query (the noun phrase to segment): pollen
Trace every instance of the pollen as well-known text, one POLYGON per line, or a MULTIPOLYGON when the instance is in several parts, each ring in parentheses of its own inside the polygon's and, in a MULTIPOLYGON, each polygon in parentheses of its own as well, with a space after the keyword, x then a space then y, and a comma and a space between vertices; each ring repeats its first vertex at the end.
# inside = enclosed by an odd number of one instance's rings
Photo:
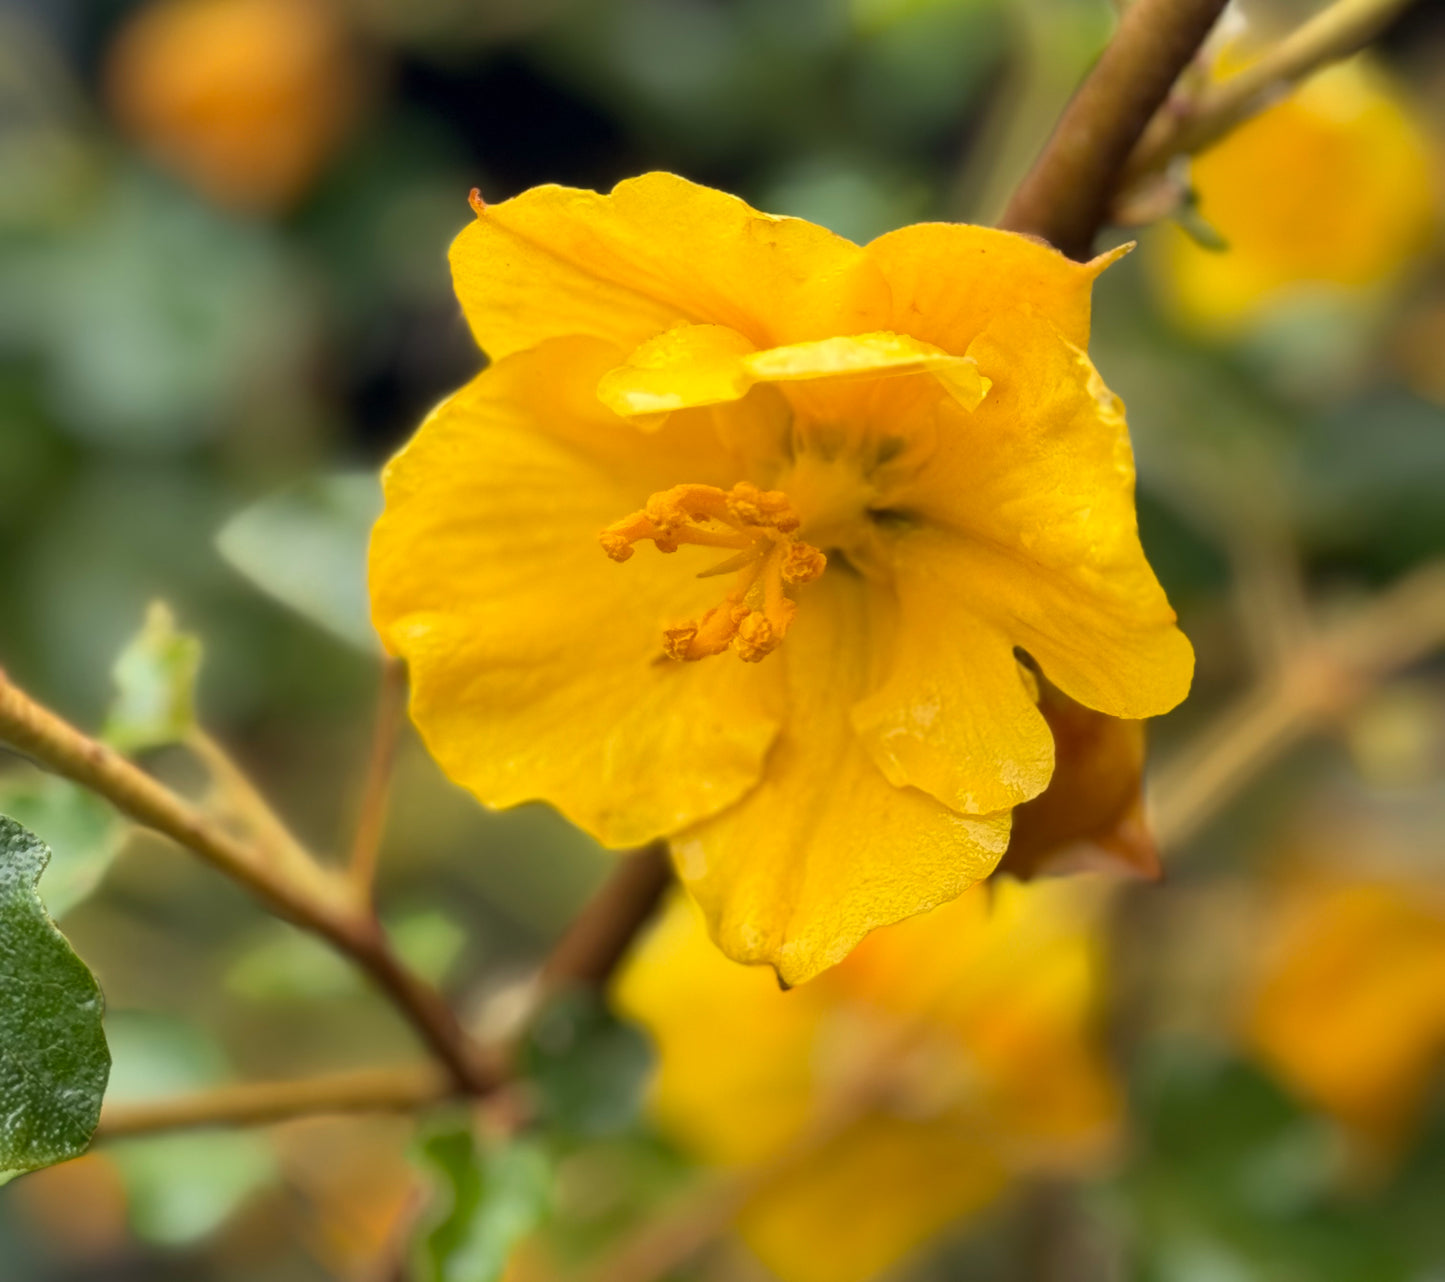
POLYGON ((637 541, 651 540, 659 552, 672 553, 685 544, 722 549, 734 554, 699 574, 699 578, 734 574, 733 584, 721 602, 698 618, 672 624, 663 629, 663 651, 670 660, 694 661, 731 650, 746 662, 758 662, 779 647, 799 607, 789 591, 821 576, 826 566, 826 555, 797 536, 800 520, 783 491, 766 491, 742 481, 727 491, 710 485, 686 484, 653 494, 642 509, 606 527, 598 536, 605 553, 617 563, 632 557, 637 541))

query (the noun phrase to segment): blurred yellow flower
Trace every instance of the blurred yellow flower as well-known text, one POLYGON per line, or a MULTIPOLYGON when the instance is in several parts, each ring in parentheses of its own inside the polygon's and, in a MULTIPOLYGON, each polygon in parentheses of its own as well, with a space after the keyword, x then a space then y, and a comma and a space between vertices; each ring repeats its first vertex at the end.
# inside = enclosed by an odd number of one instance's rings
POLYGON ((1246 123, 1192 163, 1200 215, 1227 243, 1222 252, 1204 248, 1176 225, 1161 227, 1150 258, 1160 290, 1186 320, 1216 331, 1236 330, 1273 305, 1323 295, 1360 297, 1389 282, 1430 242, 1436 207, 1430 141, 1400 91, 1380 68, 1363 55, 1318 73, 1287 98, 1246 123))
POLYGON ((299 196, 342 135, 354 112, 361 80, 356 54, 334 0, 157 0, 139 11, 123 28, 108 56, 107 93, 119 121, 154 158, 219 204, 251 210, 282 208, 299 196))
POLYGON ((1095 877, 978 886, 947 907, 871 935, 845 962, 805 989, 783 994, 770 975, 734 965, 711 948, 694 909, 679 898, 644 942, 616 986, 620 1007, 651 1029, 661 1057, 652 1106, 661 1125, 702 1160, 736 1170, 749 1193, 737 1224, 747 1243, 784 1282, 857 1282, 879 1272, 952 1222, 983 1209, 1018 1175, 1083 1173, 1107 1157, 1119 1110, 1116 1086, 1100 1046, 1097 1018, 1103 972, 1097 922, 1103 888, 1095 877))
POLYGON ((1277 907, 1248 1021, 1249 1037, 1272 1068, 1304 1098, 1338 1118, 1374 1147, 1387 1153, 1398 1145, 1423 1104, 1445 1055, 1445 888, 1433 883, 1349 882, 1318 879, 1291 887, 1277 907))
POLYGON ((1053 743, 1019 647, 1072 699, 1119 718, 1164 713, 1186 694, 1193 655, 1138 544, 1133 501, 1133 462, 1122 410, 1087 358, 1090 285, 1108 258, 1083 266, 1021 236, 958 224, 909 226, 861 248, 805 221, 763 215, 734 198, 661 173, 623 183, 609 196, 548 186, 479 212, 451 252, 457 290, 476 337, 495 364, 436 410, 385 473, 386 508, 371 545, 373 615, 387 647, 411 665, 414 720, 443 768, 494 807, 545 798, 610 847, 670 836, 678 868, 724 951, 799 983, 840 960, 868 931, 950 900, 991 871, 1006 847, 1010 808, 1043 791, 1053 768, 1053 743))

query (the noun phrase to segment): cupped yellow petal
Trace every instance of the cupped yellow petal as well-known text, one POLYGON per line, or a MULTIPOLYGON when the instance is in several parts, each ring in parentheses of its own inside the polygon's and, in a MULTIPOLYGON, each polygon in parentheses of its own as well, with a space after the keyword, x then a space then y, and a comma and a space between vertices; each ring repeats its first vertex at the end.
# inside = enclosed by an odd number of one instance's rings
POLYGON ((681 557, 636 558, 623 576, 598 548, 597 530, 682 474, 700 482, 733 483, 732 462, 703 426, 685 421, 645 436, 601 406, 594 393, 598 377, 619 360, 616 351, 589 340, 558 340, 495 365, 441 406, 385 472, 386 509, 373 534, 370 569, 374 619, 388 649, 408 660, 413 684, 412 716, 438 763, 488 805, 505 806, 536 798, 549 801, 605 844, 623 847, 677 830, 729 805, 756 780, 777 725, 777 678, 767 665, 667 662, 659 639, 666 622, 713 604, 716 585, 694 578, 681 557))
POLYGON ((966 409, 974 409, 989 388, 971 357, 953 355, 908 336, 886 332, 839 336, 756 351, 742 334, 718 325, 680 326, 640 345, 624 365, 608 372, 599 383, 598 396, 618 414, 644 419, 646 426, 655 426, 659 416, 678 409, 740 400, 755 384, 869 377, 874 378, 929 373, 966 409))
POLYGON ((960 353, 999 316, 1022 313, 1048 320, 1074 345, 1087 349, 1090 327, 1090 296, 1094 279, 1132 246, 1119 247, 1086 263, 1077 263, 1045 243, 1014 233, 965 224, 927 223, 904 227, 875 239, 866 248, 892 287, 893 308, 888 327, 960 353))
POLYGON ((720 325, 681 325, 640 344, 625 363, 607 372, 598 383, 598 397, 617 414, 644 421, 644 426, 657 426, 662 416, 682 408, 725 403, 743 398, 754 384, 745 359, 755 351, 753 344, 739 332, 720 325))
POLYGON ((933 556, 927 543, 909 540, 899 552, 894 571, 900 618, 889 675, 882 685, 853 706, 851 722, 876 765, 895 787, 917 787, 956 811, 974 816, 1009 809, 1043 792, 1054 769, 1054 745, 1047 724, 1035 704, 1027 678, 1013 652, 1013 640, 994 618, 981 616, 974 594, 985 586, 958 580, 948 559, 933 556))
POLYGON ((495 359, 561 334, 601 337, 628 349, 682 322, 718 324, 740 331, 758 348, 873 329, 889 307, 888 287, 865 251, 831 232, 803 220, 762 214, 737 198, 666 173, 653 173, 619 183, 608 195, 550 185, 538 187, 497 205, 479 205, 476 219, 453 243, 451 258, 456 289, 477 341, 495 359))
POLYGON ((772 964, 784 982, 798 985, 838 962, 870 931, 948 901, 991 872, 1007 843, 1009 816, 962 817, 917 789, 894 787, 872 761, 850 725, 848 710, 868 683, 878 630, 887 627, 888 608, 879 593, 846 569, 831 569, 809 587, 809 598, 777 656, 787 684, 787 717, 758 786, 733 807, 675 838, 673 850, 680 877, 698 902, 721 949, 737 961, 772 964))
POLYGON ((1034 658, 1049 679, 1079 703, 1112 716, 1138 719, 1165 713, 1186 695, 1192 677, 1193 653, 1139 544, 1134 503, 1134 464, 1122 405, 1105 386, 1085 353, 1048 324, 1015 315, 995 322, 969 349, 994 387, 975 412, 942 419, 935 456, 889 500, 917 524, 899 537, 898 560, 928 564, 930 577, 950 588, 1034 658))

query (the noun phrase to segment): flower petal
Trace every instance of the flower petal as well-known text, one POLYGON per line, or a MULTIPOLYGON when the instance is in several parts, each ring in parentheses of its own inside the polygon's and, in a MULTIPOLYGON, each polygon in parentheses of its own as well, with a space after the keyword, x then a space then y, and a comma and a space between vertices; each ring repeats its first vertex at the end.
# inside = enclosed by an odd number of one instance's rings
POLYGON ((912 335, 950 351, 960 353, 997 318, 1010 313, 1046 318, 1078 347, 1087 349, 1090 324, 1090 293, 1096 276, 1133 246, 1122 246, 1081 265, 1041 242, 1019 234, 966 224, 926 223, 904 227, 875 239, 865 248, 892 286, 895 305, 888 327, 912 335))
POLYGON ((718 325, 679 326, 640 345, 625 364, 608 372, 599 383, 598 397, 619 415, 646 419, 645 426, 656 426, 660 415, 682 408, 718 404, 741 399, 755 384, 931 373, 958 403, 970 411, 982 400, 989 386, 970 357, 953 355, 904 335, 885 332, 840 336, 757 351, 740 333, 718 325))
MULTIPOLYGON (((798 1282, 864 1282, 946 1224, 991 1200, 1007 1179, 995 1136, 972 1115, 964 1123, 952 1115, 909 1121, 891 1117, 861 1116, 821 1143, 811 1141, 820 1111, 827 1106, 835 1058, 869 1054, 871 1027, 839 1003, 840 989, 825 981, 783 995, 771 973, 737 965, 718 952, 698 920, 695 906, 675 898, 632 955, 613 990, 618 1008, 647 1027, 658 1045, 660 1060, 650 1110, 669 1135, 710 1165, 764 1167, 788 1152, 795 1156, 767 1180, 741 1213, 740 1229, 751 1247, 780 1278, 798 1282)), ((914 953, 910 980, 942 970, 957 977, 951 956, 976 924, 973 915, 947 933, 943 948, 914 953)))
POLYGON ((666 173, 653 173, 619 183, 609 195, 551 185, 534 188, 506 202, 478 207, 477 218, 453 243, 451 258, 456 289, 477 341, 495 359, 565 333, 597 336, 629 349, 680 322, 716 323, 738 330, 759 347, 875 328, 889 308, 889 290, 872 261, 859 246, 807 221, 761 214, 737 198, 666 173))
POLYGON ((994 619, 981 615, 974 584, 958 580, 948 559, 933 555, 931 540, 903 540, 896 555, 894 575, 899 602, 899 620, 891 668, 883 684, 852 707, 852 724, 880 771, 898 788, 913 785, 959 813, 977 815, 1006 810, 1043 792, 1054 769, 1054 743, 1006 632, 994 619))
POLYGON ((649 1107, 669 1133, 710 1164, 729 1166, 764 1162, 798 1138, 812 1119, 817 1101, 815 1042, 833 998, 818 984, 784 995, 771 971, 739 965, 725 957, 710 939, 696 904, 676 892, 628 959, 612 991, 618 1010, 646 1026, 659 1045, 660 1060, 649 1107))
POLYGON ((772 964, 784 982, 798 985, 838 962, 870 931, 953 899, 992 870, 1007 843, 1008 814, 967 819, 913 788, 894 788, 874 765, 849 724, 848 707, 865 689, 879 608, 863 579, 832 568, 813 584, 778 655, 787 680, 788 719, 768 758, 762 780, 740 803, 675 839, 673 851, 680 877, 701 906, 718 946, 737 961, 772 964))
POLYGON ((440 407, 384 473, 387 507, 374 533, 370 563, 374 618, 388 649, 408 659, 413 683, 413 719, 445 771, 492 807, 545 798, 607 845, 632 845, 686 826, 730 804, 754 782, 775 731, 776 674, 766 665, 660 662, 662 625, 715 604, 716 584, 691 577, 690 549, 673 557, 638 556, 622 567, 608 560, 596 543, 597 530, 679 478, 727 486, 736 480, 727 455, 689 421, 644 436, 599 405, 594 393, 597 377, 617 361, 616 351, 587 340, 560 340, 493 366, 440 407))
POLYGON ((1106 388, 1085 353, 1048 325, 1018 315, 995 322, 969 349, 994 387, 973 414, 946 414, 934 457, 890 501, 921 521, 902 538, 912 545, 900 558, 931 560, 937 580, 950 582, 976 609, 1037 661, 1047 677, 1073 699, 1111 716, 1138 719, 1165 713, 1184 697, 1192 679, 1193 653, 1139 544, 1134 505, 1134 464, 1121 402, 1106 388))

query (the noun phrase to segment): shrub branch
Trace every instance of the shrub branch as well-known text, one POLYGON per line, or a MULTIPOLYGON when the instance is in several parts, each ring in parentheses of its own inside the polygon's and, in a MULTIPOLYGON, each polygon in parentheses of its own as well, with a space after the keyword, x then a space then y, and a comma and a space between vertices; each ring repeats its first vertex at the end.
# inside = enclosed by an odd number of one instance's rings
POLYGON ((1045 148, 1010 200, 999 226, 1040 237, 1077 260, 1089 258, 1096 235, 1105 222, 1129 157, 1158 108, 1163 104, 1181 71, 1188 65, 1224 7, 1226 0, 1135 0, 1123 13, 1113 39, 1064 111, 1045 148))

